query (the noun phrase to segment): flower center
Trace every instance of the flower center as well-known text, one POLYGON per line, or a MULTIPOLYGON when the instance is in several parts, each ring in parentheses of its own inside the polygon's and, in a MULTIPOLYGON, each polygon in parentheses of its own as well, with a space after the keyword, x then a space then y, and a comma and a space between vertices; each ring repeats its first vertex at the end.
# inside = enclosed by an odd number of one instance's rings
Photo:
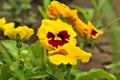
POLYGON ((62 30, 64 31, 61 31, 57 34, 53 34, 52 32, 48 32, 47 35, 48 40, 49 38, 48 42, 49 44, 56 48, 59 46, 61 46, 65 44, 66 42, 67 44, 70 36, 67 32, 68 31, 62 30))
POLYGON ((97 32, 98 31, 92 30, 91 35, 96 36, 97 32))

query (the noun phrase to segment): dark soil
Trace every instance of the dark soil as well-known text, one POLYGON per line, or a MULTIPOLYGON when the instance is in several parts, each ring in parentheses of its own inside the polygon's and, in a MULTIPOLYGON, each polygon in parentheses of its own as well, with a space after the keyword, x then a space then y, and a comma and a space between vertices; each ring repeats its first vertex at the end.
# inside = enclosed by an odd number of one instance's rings
MULTIPOLYGON (((99 37, 99 38, 95 40, 95 44, 94 48, 92 48, 86 47, 85 50, 92 53, 93 56, 92 57, 90 61, 91 62, 85 63, 83 64, 82 62, 79 68, 81 71, 85 71, 93 68, 101 68, 106 70, 105 66, 112 63, 111 48, 109 34, 109 30, 106 30, 103 35, 99 37)), ((61 2, 67 4, 73 4, 78 5, 85 8, 91 8, 93 7, 90 0, 58 0, 61 2)), ((37 30, 41 23, 42 18, 40 14, 37 10, 37 5, 42 5, 42 1, 40 0, 37 0, 33 1, 33 3, 31 3, 33 7, 33 9, 37 15, 37 22, 32 25, 33 28, 37 31, 37 30)), ((119 18, 120 14, 118 13, 120 13, 119 4, 120 4, 120 0, 113 0, 114 8, 116 14, 119 18)), ((37 39, 36 35, 35 37, 34 35, 29 42, 28 40, 28 43, 31 43, 36 41, 37 39)), ((6 39, 6 37, 4 37, 2 32, 0 32, 0 40, 2 39, 6 39)), ((2 10, 2 8, 1 7, 4 0, 0 0, 0 10, 2 10)), ((7 21, 11 21, 12 20, 10 15, 8 18, 7 16, 7 21)), ((85 19, 81 17, 82 21, 83 20, 85 19)), ((0 17, 2 17, 1 14, 0 17)))

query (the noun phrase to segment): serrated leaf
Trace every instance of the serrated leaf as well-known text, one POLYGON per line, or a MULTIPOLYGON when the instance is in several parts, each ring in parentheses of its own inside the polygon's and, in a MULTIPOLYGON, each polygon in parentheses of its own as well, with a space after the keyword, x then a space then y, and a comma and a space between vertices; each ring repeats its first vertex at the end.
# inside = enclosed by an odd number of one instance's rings
POLYGON ((88 72, 84 72, 80 74, 76 77, 76 80, 89 80, 100 79, 104 79, 113 80, 117 80, 115 76, 112 74, 105 71, 101 69, 93 69, 88 72))

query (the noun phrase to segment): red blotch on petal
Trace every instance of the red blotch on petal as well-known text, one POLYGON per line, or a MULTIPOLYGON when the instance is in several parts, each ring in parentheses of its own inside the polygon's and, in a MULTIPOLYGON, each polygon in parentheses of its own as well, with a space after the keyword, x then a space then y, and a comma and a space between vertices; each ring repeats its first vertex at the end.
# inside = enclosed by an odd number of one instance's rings
POLYGON ((63 30, 65 31, 61 31, 57 34, 57 38, 58 37, 62 40, 55 40, 55 36, 52 32, 48 32, 47 35, 48 40, 50 38, 51 38, 48 42, 49 44, 56 48, 59 46, 61 46, 65 44, 66 42, 67 44, 70 36, 67 32, 68 31, 63 30))
POLYGON ((98 32, 94 30, 92 30, 91 35, 96 36, 96 35, 98 32))

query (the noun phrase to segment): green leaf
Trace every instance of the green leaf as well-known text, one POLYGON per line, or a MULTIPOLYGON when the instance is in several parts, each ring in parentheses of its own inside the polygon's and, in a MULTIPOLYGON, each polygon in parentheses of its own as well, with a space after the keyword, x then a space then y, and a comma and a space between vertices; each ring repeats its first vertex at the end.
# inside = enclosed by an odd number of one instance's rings
POLYGON ((2 67, 1 73, 0 76, 0 80, 8 80, 11 76, 12 73, 11 72, 9 68, 9 64, 4 64, 2 67))
POLYGON ((4 10, 11 10, 12 8, 12 6, 8 3, 4 2, 3 7, 4 10))
POLYGON ((37 79, 44 78, 48 76, 50 76, 45 72, 38 72, 36 73, 29 78, 37 79))
POLYGON ((47 19, 49 17, 45 14, 47 13, 43 10, 43 7, 39 6, 37 6, 38 11, 41 13, 42 17, 47 19))
POLYGON ((30 50, 35 54, 33 55, 37 58, 40 58, 43 53, 43 49, 42 45, 41 45, 39 40, 37 41, 30 46, 30 50))
POLYGON ((0 41, 0 59, 1 57, 3 61, 4 59, 4 61, 9 63, 10 65, 12 62, 12 61, 9 54, 8 55, 7 51, 1 43, 0 41))
POLYGON ((43 0, 44 2, 43 1, 44 6, 44 10, 46 10, 50 2, 50 0, 43 0))
POLYGON ((18 62, 14 62, 14 63, 10 65, 10 69, 11 71, 15 71, 16 70, 18 66, 18 62))
POLYGON ((76 80, 89 80, 100 79, 104 79, 113 80, 117 80, 115 76, 112 74, 105 71, 101 69, 93 69, 88 72, 86 72, 80 73, 78 76, 77 74, 76 80))
POLYGON ((53 76, 56 78, 58 79, 56 80, 66 80, 64 79, 65 75, 65 72, 62 71, 62 69, 58 69, 54 72, 53 76))
POLYGON ((99 0, 98 9, 99 13, 101 10, 99 9, 102 9, 104 4, 105 4, 105 0, 101 0, 100 2, 99 0))
POLYGON ((106 66, 107 69, 113 68, 120 67, 120 62, 115 62, 117 63, 113 63, 111 64, 106 66))
POLYGON ((88 16, 88 21, 91 21, 94 15, 94 9, 90 8, 86 8, 88 9, 85 9, 88 16))
POLYGON ((15 53, 19 52, 17 51, 16 42, 12 40, 4 40, 1 42, 6 49, 10 52, 13 53, 14 52, 15 53))
MULTIPOLYGON (((1 42, 4 47, 11 53, 14 53, 12 52, 17 53, 18 53, 18 50, 16 46, 16 41, 12 40, 4 40, 1 42)), ((29 49, 29 46, 28 45, 23 43, 22 46, 21 50, 25 50, 29 49)))
MULTIPOLYGON (((18 48, 16 46, 16 41, 12 40, 4 40, 1 42, 4 47, 6 48, 7 52, 9 52, 12 57, 16 60, 20 59, 19 58, 18 53, 18 48)), ((29 48, 27 44, 22 44, 22 46, 21 51, 26 50, 30 49, 29 48)))

